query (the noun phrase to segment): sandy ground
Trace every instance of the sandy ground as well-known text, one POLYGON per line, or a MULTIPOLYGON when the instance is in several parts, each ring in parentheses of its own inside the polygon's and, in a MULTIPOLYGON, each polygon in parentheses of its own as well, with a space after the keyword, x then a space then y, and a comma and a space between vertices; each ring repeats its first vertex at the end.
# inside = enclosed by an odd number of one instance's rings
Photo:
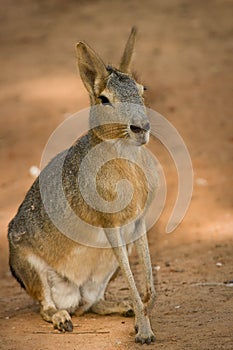
MULTIPOLYGON (((103 1, 8 1, 0 0, 0 20, 1 67, 0 84, 1 89, 0 144, 1 168, 0 191, 0 349, 8 350, 97 349, 138 349, 142 347, 134 344, 133 319, 116 316, 101 317, 93 314, 73 318, 75 326, 73 334, 60 334, 42 320, 38 312, 38 305, 30 299, 11 276, 8 267, 7 224, 14 215, 33 179, 29 173, 29 168, 33 165, 39 166, 42 152, 50 134, 66 117, 88 106, 88 96, 77 74, 74 49, 74 44, 79 40, 85 40, 108 62, 117 64, 131 26, 135 23, 139 29, 135 65, 139 78, 148 88, 146 99, 150 107, 164 115, 177 129, 182 136, 190 152, 194 171, 194 189, 192 201, 184 220, 172 235, 165 234, 165 227, 176 197, 177 189, 177 177, 174 164, 162 145, 158 141, 155 149, 164 169, 168 186, 168 195, 165 209, 159 221, 148 233, 157 293, 157 302, 152 315, 152 325, 157 337, 156 345, 142 346, 148 349, 184 350, 189 349, 233 349, 233 288, 223 282, 233 280, 232 151, 232 84, 233 80, 232 59, 232 2, 228 0, 185 1, 177 0, 135 2, 131 0, 111 2, 103 1), (157 272, 154 266, 161 266, 157 272)), ((106 297, 110 299, 130 297, 123 278, 120 274, 110 285, 106 297)), ((137 257, 133 252, 131 261, 136 278, 140 286, 141 274, 137 257)))

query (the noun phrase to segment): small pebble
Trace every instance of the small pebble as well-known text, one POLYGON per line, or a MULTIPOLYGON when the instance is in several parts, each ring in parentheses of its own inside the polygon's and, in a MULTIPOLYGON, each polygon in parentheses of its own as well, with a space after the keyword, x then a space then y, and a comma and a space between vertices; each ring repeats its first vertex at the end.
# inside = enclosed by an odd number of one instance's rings
POLYGON ((171 268, 170 271, 173 272, 181 273, 185 271, 184 269, 175 268, 171 268))
POLYGON ((223 264, 221 262, 217 262, 216 265, 217 267, 221 267, 223 264))
POLYGON ((159 271, 161 267, 158 265, 153 267, 155 268, 154 269, 157 271, 159 271))

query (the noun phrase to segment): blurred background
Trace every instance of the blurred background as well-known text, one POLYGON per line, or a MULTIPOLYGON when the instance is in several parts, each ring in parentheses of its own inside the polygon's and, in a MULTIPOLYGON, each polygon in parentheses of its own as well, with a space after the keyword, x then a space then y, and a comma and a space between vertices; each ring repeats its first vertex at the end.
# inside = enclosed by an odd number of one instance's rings
MULTIPOLYGON (((232 56, 233 50, 232 1, 228 0, 164 0, 146 0, 142 2, 130 0, 107 1, 35 0, 0 0, 0 90, 0 150, 1 164, 0 187, 0 238, 1 274, 12 287, 12 282, 7 269, 8 250, 6 240, 7 224, 14 215, 26 192, 34 180, 29 170, 33 166, 39 167, 42 153, 47 141, 53 130, 69 116, 89 105, 88 95, 83 86, 76 67, 75 46, 77 41, 86 41, 106 62, 117 66, 132 25, 137 25, 138 32, 134 65, 139 81, 148 87, 145 96, 147 105, 167 118, 177 129, 189 149, 194 168, 194 190, 191 205, 181 225, 170 235, 165 234, 164 230, 176 198, 177 190, 177 176, 175 167, 168 153, 158 141, 153 147, 157 156, 163 166, 168 186, 168 195, 165 210, 160 220, 150 232, 152 259, 160 259, 165 263, 168 256, 175 258, 175 250, 182 246, 182 254, 191 255, 196 251, 195 259, 190 262, 192 266, 201 261, 197 251, 209 252, 214 262, 219 256, 214 249, 220 244, 222 257, 229 260, 225 267, 225 275, 233 277, 231 252, 232 248, 232 169, 233 123, 232 114, 233 106, 232 93, 233 77, 232 56)), ((208 270, 204 270, 201 278, 204 279, 208 270)))

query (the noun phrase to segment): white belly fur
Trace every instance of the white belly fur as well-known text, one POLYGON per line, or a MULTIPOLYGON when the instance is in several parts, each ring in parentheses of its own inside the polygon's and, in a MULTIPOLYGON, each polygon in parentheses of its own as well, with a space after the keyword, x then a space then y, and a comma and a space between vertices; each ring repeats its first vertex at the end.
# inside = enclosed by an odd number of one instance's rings
POLYGON ((46 291, 47 297, 55 304, 58 309, 65 309, 74 312, 80 304, 86 304, 88 309, 95 302, 104 297, 104 293, 108 283, 118 266, 116 259, 112 250, 111 249, 91 248, 79 245, 75 245, 74 250, 68 253, 66 258, 61 260, 60 265, 56 266, 56 269, 50 266, 42 259, 34 254, 30 254, 28 257, 28 261, 36 270, 40 276, 43 284, 44 291, 46 291))

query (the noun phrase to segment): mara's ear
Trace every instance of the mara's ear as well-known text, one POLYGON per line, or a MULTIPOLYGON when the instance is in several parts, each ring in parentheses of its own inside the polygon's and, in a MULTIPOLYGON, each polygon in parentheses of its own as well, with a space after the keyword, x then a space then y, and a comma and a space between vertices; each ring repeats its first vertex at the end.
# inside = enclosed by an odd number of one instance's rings
POLYGON ((120 62, 119 70, 125 73, 130 73, 131 71, 131 65, 134 48, 136 37, 137 31, 136 27, 132 27, 131 32, 125 47, 123 55, 120 62))
POLYGON ((105 83, 108 73, 105 65, 96 53, 86 44, 82 42, 76 44, 76 49, 78 61, 78 65, 81 78, 85 86, 89 93, 89 94, 93 95, 98 96, 105 87, 105 83))

